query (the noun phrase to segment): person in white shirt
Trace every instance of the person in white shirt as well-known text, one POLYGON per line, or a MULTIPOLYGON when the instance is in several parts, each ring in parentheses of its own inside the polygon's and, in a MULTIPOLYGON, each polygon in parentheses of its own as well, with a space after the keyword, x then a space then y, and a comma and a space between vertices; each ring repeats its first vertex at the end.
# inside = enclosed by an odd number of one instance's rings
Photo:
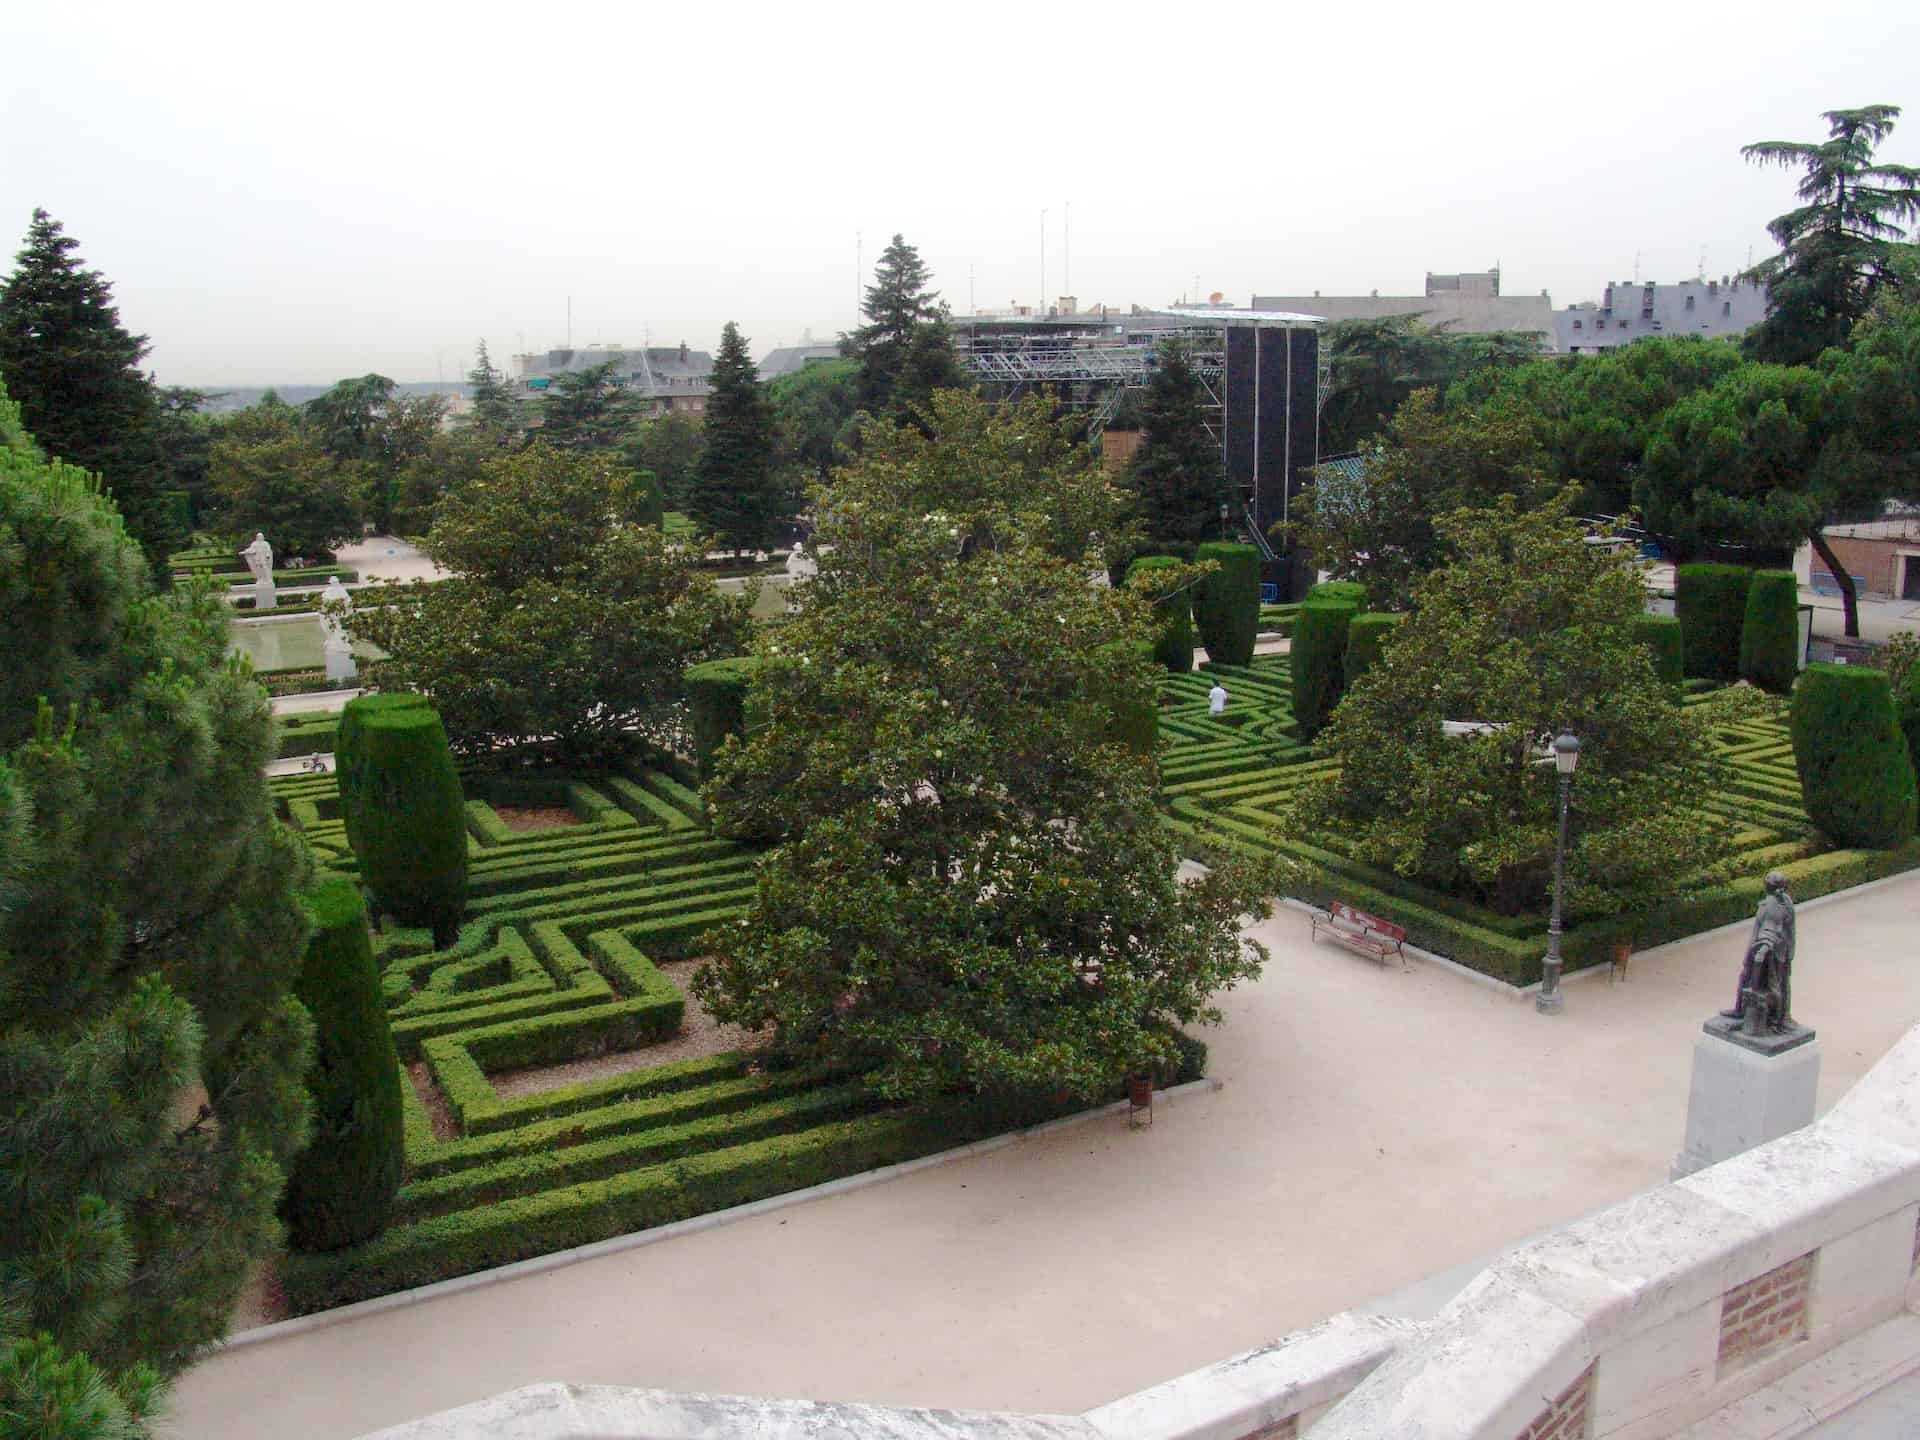
POLYGON ((1209 709, 1210 715, 1219 715, 1224 713, 1228 699, 1228 691, 1217 681, 1208 693, 1209 709))

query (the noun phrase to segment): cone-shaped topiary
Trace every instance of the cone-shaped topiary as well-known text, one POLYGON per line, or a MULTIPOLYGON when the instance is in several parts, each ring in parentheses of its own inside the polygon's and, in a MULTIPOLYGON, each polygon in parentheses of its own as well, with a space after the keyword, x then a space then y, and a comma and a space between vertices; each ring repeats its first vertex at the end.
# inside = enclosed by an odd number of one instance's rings
POLYGON ((710 773, 714 758, 729 734, 744 735, 749 688, 765 662, 756 656, 739 656, 700 663, 687 668, 683 676, 698 764, 703 776, 710 773))
MULTIPOLYGON (((1154 600, 1155 615, 1161 622, 1152 654, 1154 659, 1172 673, 1186 673, 1192 670, 1194 641, 1189 590, 1183 588, 1172 594, 1154 600)), ((1126 579, 1130 582, 1136 574, 1181 567, 1185 562, 1173 556, 1141 556, 1129 566, 1126 579)))
POLYGON ((1258 629, 1260 600, 1259 553, 1253 546, 1224 542, 1207 542, 1196 549, 1196 561, 1213 561, 1218 568, 1195 586, 1193 604, 1196 627, 1211 662, 1241 666, 1250 663, 1258 629))
POLYGON ((1792 706, 1792 741, 1806 809, 1815 826, 1839 847, 1884 848, 1899 846, 1915 834, 1917 778, 1897 718, 1886 673, 1870 667, 1815 663, 1802 673, 1792 706))
POLYGON ((1352 601, 1316 600, 1303 602, 1294 622, 1290 653, 1294 718, 1302 738, 1311 739, 1323 727, 1344 693, 1346 656, 1349 628, 1358 608, 1352 601))
POLYGON ((452 942, 464 910, 468 879, 464 799, 440 716, 428 705, 386 707, 365 714, 361 720, 362 772, 357 795, 359 844, 356 848, 362 879, 378 904, 406 924, 432 927, 438 947, 452 942))
POLYGON ((431 704, 425 696, 412 691, 395 691, 357 696, 344 707, 335 737, 335 770, 342 817, 349 845, 357 854, 361 848, 359 830, 365 779, 363 728, 367 716, 392 710, 423 707, 431 704))
POLYGON ((1350 623, 1344 663, 1344 686, 1349 690, 1372 664, 1377 660, 1393 629, 1402 619, 1402 614, 1389 612, 1358 613, 1350 623))
POLYGON ((1799 672, 1799 646, 1798 585, 1794 572, 1783 570, 1758 570, 1753 573, 1748 591, 1740 651, 1740 676, 1771 692, 1782 695, 1791 690, 1799 672))
POLYGON ((1678 566, 1676 582, 1676 613, 1683 630, 1684 659, 1687 676, 1729 681, 1739 678, 1741 646, 1751 572, 1747 567, 1713 563, 1695 563, 1678 566))
POLYGON ((1683 631, 1680 621, 1674 616, 1645 614, 1634 617, 1632 624, 1634 638, 1650 650, 1655 675, 1677 691, 1684 686, 1685 676, 1683 631))
POLYGON ((347 879, 324 882, 308 901, 316 924, 294 992, 312 1016, 317 1043, 306 1083, 312 1099, 313 1127, 310 1142, 293 1160, 280 1210, 292 1244, 299 1249, 325 1250, 365 1241, 385 1228, 401 1178, 403 1159, 403 1120, 398 1061, 369 940, 366 916, 357 887, 347 879))

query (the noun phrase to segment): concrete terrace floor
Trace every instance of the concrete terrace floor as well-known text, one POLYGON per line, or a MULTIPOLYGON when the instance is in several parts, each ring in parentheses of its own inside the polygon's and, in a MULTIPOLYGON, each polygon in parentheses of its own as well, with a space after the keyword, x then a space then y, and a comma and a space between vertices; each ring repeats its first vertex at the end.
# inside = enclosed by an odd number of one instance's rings
MULTIPOLYGON (((1693 1046, 1702 1018, 1729 1000, 1745 932, 1710 935, 1634 957, 1626 983, 1576 978, 1558 1018, 1436 966, 1386 967, 1309 937, 1306 917, 1285 909, 1255 930, 1274 952, 1263 979, 1224 997, 1225 1025, 1207 1035, 1222 1090, 1161 1107, 1154 1127, 1131 1133, 1117 1116, 885 1183, 529 1277, 214 1356, 179 1382, 166 1435, 211 1440, 271 1433, 279 1440, 337 1440, 541 1380, 929 1406, 1075 1413, 1409 1287, 1661 1182, 1681 1141, 1693 1046)), ((1794 1008, 1821 1036, 1823 1111, 1920 1016, 1913 930, 1920 874, 1802 909, 1794 1008)))

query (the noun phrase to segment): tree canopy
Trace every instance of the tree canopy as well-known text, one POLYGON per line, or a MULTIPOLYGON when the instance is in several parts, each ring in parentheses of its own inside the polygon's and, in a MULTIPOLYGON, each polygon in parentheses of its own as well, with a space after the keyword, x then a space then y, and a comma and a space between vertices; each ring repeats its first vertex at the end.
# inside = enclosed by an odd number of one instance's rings
POLYGON ((1221 535, 1220 507, 1230 499, 1221 443, 1207 427, 1205 392, 1188 347, 1175 338, 1162 343, 1141 410, 1143 440, 1129 468, 1128 482, 1136 497, 1136 512, 1147 539, 1192 544, 1221 535))
POLYGON ((1432 388, 1444 393, 1449 385, 1468 375, 1496 376, 1539 355, 1540 337, 1526 332, 1459 333, 1426 323, 1418 312, 1377 318, 1339 321, 1327 326, 1321 339, 1329 369, 1329 392, 1320 416, 1320 453, 1331 456, 1348 453, 1380 434, 1402 403, 1417 389, 1432 388))
POLYGON ((952 353, 945 306, 930 286, 931 274, 915 248, 896 233, 876 266, 874 283, 867 287, 861 309, 868 323, 842 338, 842 353, 859 361, 858 406, 872 415, 903 420, 940 388, 962 388, 968 383, 952 353))
POLYGON ((351 492, 351 469, 330 456, 290 407, 257 407, 216 430, 208 461, 210 483, 221 508, 220 521, 232 534, 247 536, 256 531, 267 534, 277 556, 319 559, 360 532, 360 511, 351 492))
POLYGON ((705 443, 686 503, 693 520, 732 551, 770 549, 799 506, 798 492, 774 463, 774 422, 772 409, 759 383, 757 369, 736 324, 726 323, 710 380, 711 392, 704 423, 705 443))
POLYGON ((1775 363, 1807 364, 1829 347, 1843 345, 1883 288, 1899 285, 1893 256, 1908 223, 1920 217, 1920 167, 1875 161, 1875 151, 1893 130, 1902 109, 1898 105, 1880 104, 1823 112, 1830 131, 1824 142, 1764 141, 1744 146, 1741 154, 1751 163, 1802 171, 1796 194, 1803 204, 1771 220, 1767 229, 1782 249, 1749 272, 1769 287, 1769 315, 1746 338, 1753 357, 1775 363))
POLYGON ((721 828, 784 837, 764 861, 746 921, 710 937, 717 957, 694 984, 717 1017, 768 1031, 789 1054, 872 1067, 868 1080, 889 1096, 921 1096, 954 1089, 1101 1095, 1127 1072, 1172 1064, 1175 1026, 1215 1017, 1210 996, 1257 971, 1264 955, 1238 935, 1242 915, 1265 912, 1272 874, 1226 865, 1195 886, 1177 880, 1178 846, 1152 816, 1153 762, 1113 738, 1117 713, 1153 704, 1150 607, 1135 594, 1087 584, 1102 555, 1099 535, 1125 501, 1040 399, 993 409, 948 391, 931 398, 930 433, 884 426, 820 494, 820 576, 805 589, 800 613, 763 639, 749 736, 729 738, 707 795, 721 828))
POLYGON ((46 454, 99 476, 111 492, 129 530, 156 566, 184 537, 175 514, 161 496, 168 477, 159 442, 157 393, 140 365, 150 350, 146 336, 131 334, 121 325, 111 283, 97 270, 85 269, 76 253, 80 244, 43 210, 36 208, 13 272, 0 289, 0 374, 26 427, 46 454))
POLYGON ((0 1094, 0 1394, 48 1403, 56 1372, 83 1379, 92 1363, 104 1389, 80 1385, 59 1400, 119 1424, 150 1408, 157 1386, 224 1333, 247 1270, 278 1237, 274 1214, 285 1166, 306 1132, 307 1015, 289 996, 309 925, 296 895, 309 873, 303 846, 274 816, 262 771, 273 753, 271 709, 246 664, 225 654, 230 611, 203 587, 153 593, 142 554, 92 476, 33 454, 2 392, 0 396, 0 587, 9 619, 8 664, 0 674, 0 1094))

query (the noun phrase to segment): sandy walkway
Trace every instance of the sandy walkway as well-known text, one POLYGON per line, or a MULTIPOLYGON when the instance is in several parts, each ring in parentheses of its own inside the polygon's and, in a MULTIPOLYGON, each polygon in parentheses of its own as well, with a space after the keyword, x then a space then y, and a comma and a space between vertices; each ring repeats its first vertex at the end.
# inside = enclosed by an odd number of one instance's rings
MULTIPOLYGON (((1147 1131, 1105 1121, 856 1192, 529 1278, 211 1358, 176 1388, 172 1434, 182 1437, 347 1437, 542 1379, 902 1404, 1077 1412, 1411 1284, 1662 1181, 1681 1140, 1693 1037, 1704 1015, 1726 1001, 1744 938, 1726 934, 1635 957, 1629 983, 1577 980, 1558 1019, 1430 966, 1405 973, 1309 940, 1305 918, 1285 911, 1261 929, 1275 951, 1266 977, 1226 998, 1227 1025, 1209 1037, 1222 1092, 1169 1107, 1147 1131)), ((1920 1015, 1912 920, 1920 895, 1917 875, 1802 912, 1795 1010, 1820 1031, 1825 1059, 1820 1103, 1827 1106, 1920 1015)))

